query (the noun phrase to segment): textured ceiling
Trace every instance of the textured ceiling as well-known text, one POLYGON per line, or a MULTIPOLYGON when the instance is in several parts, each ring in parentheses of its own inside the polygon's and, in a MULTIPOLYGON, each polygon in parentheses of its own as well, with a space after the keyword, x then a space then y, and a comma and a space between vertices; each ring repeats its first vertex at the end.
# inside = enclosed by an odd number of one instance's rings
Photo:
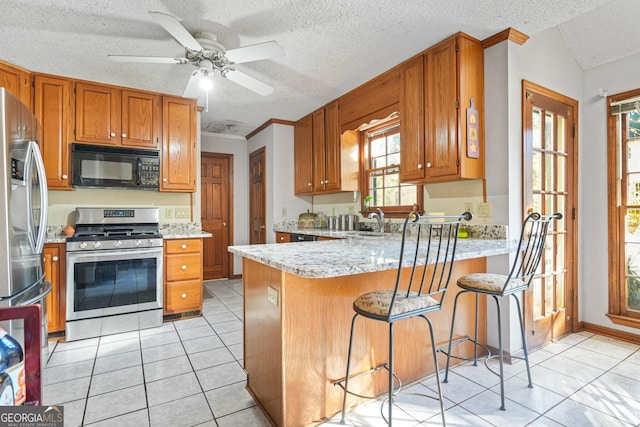
POLYGON ((273 86, 275 90, 271 95, 263 97, 218 76, 209 99, 209 111, 202 114, 202 130, 245 136, 270 118, 295 120, 459 30, 482 40, 510 26, 530 36, 557 26, 579 64, 586 69, 640 51, 640 44, 628 42, 635 39, 635 22, 640 14, 640 0, 539 0, 534 2, 521 0, 407 0, 385 1, 342 0, 84 0, 3 0, 0 4, 0 58, 30 70, 183 96, 193 65, 114 63, 106 55, 184 56, 184 50, 167 32, 149 18, 149 10, 172 14, 192 33, 206 31, 216 34, 219 42, 229 49, 275 39, 285 50, 285 57, 237 65, 238 69, 273 86))

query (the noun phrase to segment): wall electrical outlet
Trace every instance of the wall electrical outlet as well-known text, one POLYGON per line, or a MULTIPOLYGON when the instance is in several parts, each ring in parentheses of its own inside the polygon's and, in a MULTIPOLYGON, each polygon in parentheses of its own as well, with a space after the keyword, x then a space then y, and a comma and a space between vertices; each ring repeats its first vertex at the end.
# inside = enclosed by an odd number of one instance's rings
POLYGON ((173 218, 174 214, 174 209, 172 208, 165 208, 164 212, 165 214, 165 218, 173 218))
POLYGON ((491 204, 486 202, 482 203, 478 203, 478 216, 482 218, 487 218, 492 216, 491 213, 491 204))
POLYGON ((190 217, 189 208, 175 208, 175 218, 188 218, 190 217))
POLYGON ((287 208, 285 207, 283 207, 281 211, 281 214, 283 218, 286 218, 287 216, 287 208))
POLYGON ((267 286, 267 301, 276 306, 278 306, 279 302, 278 300, 279 298, 279 294, 278 290, 270 286, 267 286))

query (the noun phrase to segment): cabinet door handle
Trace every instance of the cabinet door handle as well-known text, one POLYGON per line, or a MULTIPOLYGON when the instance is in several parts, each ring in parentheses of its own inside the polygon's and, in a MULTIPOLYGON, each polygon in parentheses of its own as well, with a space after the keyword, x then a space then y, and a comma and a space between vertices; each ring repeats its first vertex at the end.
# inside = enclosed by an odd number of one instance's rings
POLYGON ((58 256, 54 256, 53 258, 52 256, 52 261, 55 262, 56 262, 60 259, 59 258, 58 256))
POLYGON ((432 165, 429 161, 426 165, 427 168, 431 168, 432 166, 432 165))
POLYGON ((183 271, 187 269, 187 265, 182 265, 181 268, 183 271))
POLYGON ((60 177, 65 180, 68 179, 68 175, 66 174, 64 174, 60 177))
POLYGON ((182 250, 187 249, 187 244, 182 244, 181 247, 182 250))
POLYGON ((185 299, 187 296, 186 292, 185 294, 184 292, 182 295, 181 293, 181 298, 185 299))
POLYGON ((311 181, 310 183, 309 181, 308 186, 311 187, 312 185, 311 181))
POLYGON ((126 138, 127 136, 127 134, 126 133, 122 133, 121 136, 122 138, 126 138))
POLYGON ((111 132, 110 135, 110 137, 115 137, 116 135, 116 133, 115 132, 111 132))
POLYGON ((420 162, 417 166, 417 170, 418 168, 419 170, 423 168, 423 166, 420 162))
POLYGON ((166 182, 165 183, 167 182, 167 178, 162 178, 162 182, 166 182))
POLYGON ((282 235, 280 238, 280 241, 284 241, 285 239, 282 235))

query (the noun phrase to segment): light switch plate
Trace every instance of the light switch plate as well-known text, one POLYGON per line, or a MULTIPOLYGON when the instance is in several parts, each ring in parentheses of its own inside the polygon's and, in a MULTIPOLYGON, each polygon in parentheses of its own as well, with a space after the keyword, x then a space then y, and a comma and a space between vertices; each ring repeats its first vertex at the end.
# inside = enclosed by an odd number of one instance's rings
POLYGON ((279 302, 279 294, 278 290, 270 286, 267 286, 267 301, 276 306, 278 306, 279 302))

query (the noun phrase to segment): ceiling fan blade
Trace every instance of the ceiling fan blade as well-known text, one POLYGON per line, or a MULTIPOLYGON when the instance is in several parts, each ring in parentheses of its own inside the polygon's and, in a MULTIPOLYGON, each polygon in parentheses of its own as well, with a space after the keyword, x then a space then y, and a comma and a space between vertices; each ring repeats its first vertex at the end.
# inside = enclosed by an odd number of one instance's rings
POLYGON ((175 17, 159 12, 154 12, 150 11, 149 13, 155 21, 163 27, 167 31, 181 44, 186 48, 191 50, 198 51, 203 50, 202 46, 194 38, 175 17))
POLYGON ((132 62, 135 63, 145 63, 168 64, 183 64, 189 62, 184 58, 157 57, 145 56, 116 55, 108 55, 109 59, 115 62, 119 62, 128 63, 132 62))
POLYGON ((243 63, 253 61, 273 58, 285 55, 285 53, 282 47, 275 41, 265 42, 246 46, 234 49, 228 50, 224 53, 225 57, 232 63, 243 63))
POLYGON ((274 88, 240 71, 233 69, 226 69, 221 71, 221 75, 226 78, 260 95, 265 96, 271 94, 274 90, 274 88))

